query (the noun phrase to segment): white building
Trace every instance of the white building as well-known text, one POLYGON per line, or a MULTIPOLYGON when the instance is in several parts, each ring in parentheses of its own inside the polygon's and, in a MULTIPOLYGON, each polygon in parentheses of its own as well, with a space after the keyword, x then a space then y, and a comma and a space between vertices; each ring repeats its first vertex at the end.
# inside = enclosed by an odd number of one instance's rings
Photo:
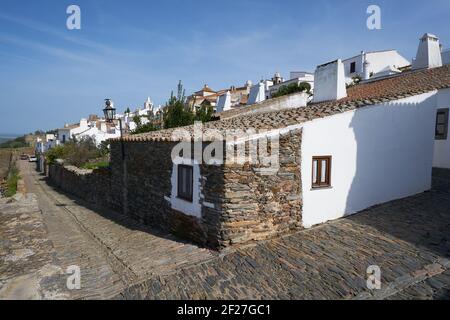
POLYGON ((349 111, 315 119, 302 125, 301 172, 303 192, 303 206, 302 217, 304 226, 308 227, 358 212, 374 205, 409 196, 429 190, 431 186, 431 172, 433 167, 450 169, 450 137, 448 133, 450 97, 450 66, 438 67, 433 59, 439 51, 437 47, 424 54, 419 48, 417 61, 425 61, 415 67, 421 70, 409 71, 390 79, 373 80, 369 85, 359 86, 350 89, 349 96, 343 92, 345 81, 339 60, 317 68, 316 80, 315 102, 328 101, 329 107, 337 107, 341 105, 345 107, 345 102, 339 103, 339 99, 344 97, 348 100, 358 96, 365 101, 371 101, 372 96, 397 96, 407 92, 407 97, 399 99, 394 98, 382 103, 377 98, 370 106, 360 106, 349 111), (373 93, 371 86, 379 88, 380 93, 373 93), (402 77, 407 77, 408 81, 403 82, 402 77))
POLYGON ((395 50, 384 50, 386 51, 362 52, 356 56, 343 60, 345 76, 347 84, 352 82, 354 77, 360 77, 364 79, 370 78, 378 73, 385 72, 389 69, 396 70, 409 66, 411 63, 395 50))
POLYGON ((58 129, 58 143, 64 144, 66 142, 74 139, 79 140, 88 137, 92 138, 97 145, 100 145, 102 142, 112 138, 120 137, 120 130, 118 124, 112 124, 106 123, 105 119, 93 119, 91 120, 81 119, 78 124, 67 125, 63 128, 58 129))
POLYGON ((63 144, 72 139, 73 139, 73 136, 77 135, 90 129, 87 119, 81 119, 79 123, 68 125, 70 124, 66 124, 63 128, 58 129, 58 140, 63 144))
POLYGON ((290 79, 288 80, 276 83, 275 80, 273 85, 269 87, 267 91, 266 92, 266 99, 270 99, 274 93, 278 92, 279 89, 284 86, 288 86, 292 84, 295 84, 299 85, 304 82, 308 83, 311 87, 311 91, 313 91, 314 87, 314 74, 309 72, 299 71, 295 71, 290 73, 290 79))
POLYGON ((129 131, 133 131, 137 128, 137 124, 135 122, 136 117, 139 117, 141 124, 145 124, 149 123, 152 118, 156 116, 158 109, 155 108, 153 103, 149 96, 144 103, 144 108, 139 107, 134 111, 129 113, 125 113, 122 115, 118 115, 117 117, 122 119, 125 130, 129 131))
POLYGON ((59 144, 59 142, 54 134, 45 134, 42 138, 38 137, 36 141, 35 151, 37 155, 38 154, 44 153, 48 150, 59 144))

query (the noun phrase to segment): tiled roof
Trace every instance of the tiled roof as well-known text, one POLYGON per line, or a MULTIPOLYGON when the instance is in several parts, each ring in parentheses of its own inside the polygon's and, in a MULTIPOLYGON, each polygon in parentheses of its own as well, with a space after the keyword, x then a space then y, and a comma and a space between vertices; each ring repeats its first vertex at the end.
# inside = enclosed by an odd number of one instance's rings
MULTIPOLYGON (((405 73, 392 77, 353 86, 347 89, 348 97, 335 101, 309 104, 307 107, 303 107, 253 115, 244 115, 203 124, 203 130, 214 129, 222 131, 236 129, 241 129, 245 130, 249 128, 260 129, 276 129, 306 122, 314 119, 321 118, 352 110, 366 106, 383 103, 421 94, 439 89, 450 88, 450 64, 436 69, 415 71, 405 73)), ((168 129, 125 137, 124 141, 174 141, 171 134, 177 129, 168 129)), ((193 126, 187 126, 182 128, 192 133, 193 131, 193 126)))

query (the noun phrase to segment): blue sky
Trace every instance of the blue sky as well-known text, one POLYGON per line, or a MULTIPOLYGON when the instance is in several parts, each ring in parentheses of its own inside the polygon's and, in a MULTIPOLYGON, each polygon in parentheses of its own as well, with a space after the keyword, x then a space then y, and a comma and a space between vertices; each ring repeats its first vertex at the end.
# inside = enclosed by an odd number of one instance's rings
POLYGON ((312 1, 214 0, 157 1, 55 0, 0 0, 0 133, 24 133, 36 130, 57 128, 93 113, 100 114, 104 97, 112 98, 119 110, 138 107, 149 95, 158 104, 163 104, 181 79, 188 93, 201 88, 206 83, 215 90, 243 83, 247 80, 258 81, 261 77, 270 78, 276 70, 287 78, 292 70, 314 71, 315 66, 333 59, 349 57, 365 50, 398 49, 408 60, 415 56, 419 37, 426 32, 436 33, 446 48, 450 48, 450 0, 411 1, 317 0, 312 1), (366 27, 366 10, 369 4, 378 4, 382 11, 382 30, 369 31, 366 27), (81 30, 67 30, 66 25, 66 9, 72 3, 81 7, 81 30))

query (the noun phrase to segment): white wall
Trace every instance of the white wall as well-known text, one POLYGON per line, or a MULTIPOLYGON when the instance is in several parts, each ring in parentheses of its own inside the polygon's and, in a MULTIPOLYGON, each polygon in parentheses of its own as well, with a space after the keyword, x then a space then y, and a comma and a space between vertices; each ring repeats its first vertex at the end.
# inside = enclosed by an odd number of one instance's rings
POLYGON ((433 152, 436 94, 432 92, 386 104, 367 107, 306 123, 303 127, 301 154, 301 170, 303 197, 303 225, 307 227, 358 212, 371 206, 422 192, 431 188, 432 156, 433 152), (312 156, 332 156, 331 182, 332 188, 312 190, 312 156))
POLYGON ((412 63, 412 69, 414 70, 426 68, 433 68, 442 66, 442 61, 441 50, 439 40, 435 35, 425 34, 420 40, 418 49, 415 60, 412 63))
POLYGON ((265 91, 266 91, 264 83, 259 83, 251 87, 247 104, 249 105, 262 102, 262 101, 266 100, 265 91))
POLYGON ((184 159, 175 159, 178 161, 174 161, 173 166, 171 180, 171 195, 170 199, 171 207, 176 210, 185 214, 201 218, 201 211, 202 207, 200 203, 200 186, 201 182, 200 169, 199 163, 194 160, 184 159), (193 165, 193 197, 192 202, 187 201, 177 197, 178 189, 178 164, 193 165))
POLYGON ((315 81, 314 98, 314 102, 320 102, 325 101, 338 100, 347 96, 345 78, 344 66, 341 60, 340 60, 323 65, 317 67, 314 75, 315 81))
MULTIPOLYGON (((433 166, 439 168, 445 168, 450 169, 450 129, 446 140, 436 140, 435 142, 434 151, 433 166)), ((436 109, 446 108, 450 108, 450 89, 439 90, 437 97, 437 104, 436 109)))
MULTIPOLYGON (((404 67, 410 65, 410 62, 401 55, 395 50, 390 51, 370 52, 366 53, 366 58, 369 63, 369 72, 377 73, 389 66, 394 66, 398 68, 404 67)), ((363 58, 361 54, 351 58, 343 61, 346 79, 347 82, 351 82, 351 78, 357 75, 363 76, 363 58), (350 73, 350 66, 352 62, 356 62, 356 73, 350 73)))

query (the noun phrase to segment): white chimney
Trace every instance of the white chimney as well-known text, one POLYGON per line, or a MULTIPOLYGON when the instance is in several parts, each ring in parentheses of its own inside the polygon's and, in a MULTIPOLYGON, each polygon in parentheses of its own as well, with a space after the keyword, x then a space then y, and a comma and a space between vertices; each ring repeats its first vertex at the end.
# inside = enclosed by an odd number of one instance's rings
POLYGON ((314 89, 314 102, 332 101, 341 99, 347 96, 346 87, 345 77, 344 66, 341 60, 339 60, 322 65, 317 67, 315 73, 314 80, 315 78, 314 89))
POLYGON ((227 91, 226 94, 219 96, 217 104, 217 112, 219 112, 226 111, 231 109, 231 95, 230 91, 227 91))
POLYGON ((251 87, 247 105, 248 104, 249 105, 257 103, 259 103, 265 100, 265 86, 264 82, 260 82, 260 83, 251 87))
POLYGON ((106 133, 108 132, 108 130, 106 122, 102 121, 101 123, 100 121, 100 131, 106 133))
POLYGON ((88 126, 88 124, 87 119, 83 119, 85 118, 81 119, 79 124, 81 128, 82 127, 83 128, 87 128, 88 126))
POLYGON ((412 64, 412 70, 422 69, 426 69, 438 67, 442 66, 442 61, 441 50, 439 40, 437 36, 427 33, 420 39, 420 42, 417 53, 416 58, 412 64))
POLYGON ((363 53, 363 80, 369 80, 370 78, 370 68, 369 70, 370 65, 369 60, 368 62, 366 53, 363 53))

